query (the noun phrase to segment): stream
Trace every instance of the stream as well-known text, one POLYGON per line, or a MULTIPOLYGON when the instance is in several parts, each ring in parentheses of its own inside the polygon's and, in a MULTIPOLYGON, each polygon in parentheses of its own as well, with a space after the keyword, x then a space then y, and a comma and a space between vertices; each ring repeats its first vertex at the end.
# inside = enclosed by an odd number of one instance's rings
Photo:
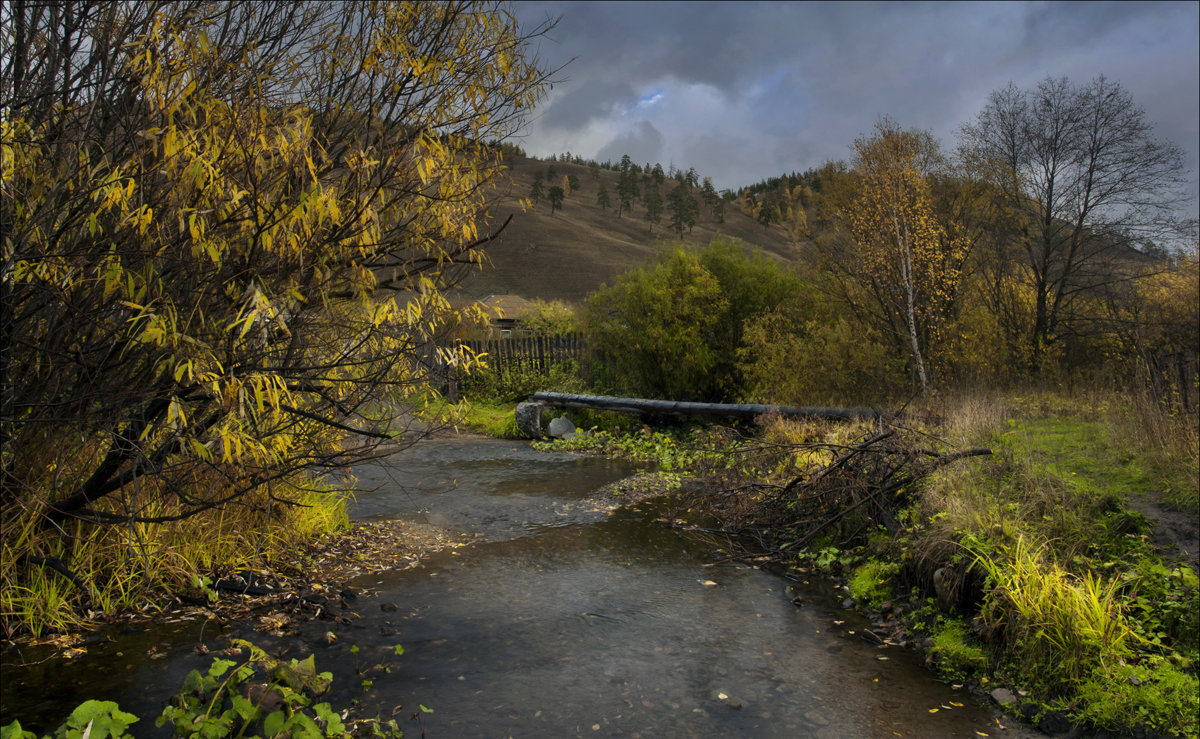
MULTIPOLYGON (((610 514, 587 503, 588 493, 638 470, 626 462, 534 451, 524 442, 455 438, 433 440, 355 469, 361 491, 350 510, 354 519, 402 518, 480 534, 474 544, 435 554, 412 569, 362 576, 351 587, 364 592, 351 606, 361 617, 344 624, 314 619, 290 637, 272 637, 232 624, 221 635, 248 637, 277 656, 316 655, 318 669, 334 672, 334 689, 323 699, 340 708, 357 699, 366 715, 395 716, 408 736, 821 737, 1034 736, 1018 725, 1005 731, 982 700, 935 680, 914 651, 870 645, 856 634, 870 623, 839 605, 846 594, 824 580, 794 583, 781 576, 736 563, 715 563, 711 545, 655 521, 654 503, 610 514)), ((219 627, 194 621, 113 628, 74 660, 51 657, 49 649, 14 648, 3 653, 0 724, 19 719, 26 728, 52 729, 84 698, 115 700, 144 719, 132 728, 137 736, 154 736, 153 717, 189 671, 212 662, 192 649, 203 639, 216 650, 219 627)))

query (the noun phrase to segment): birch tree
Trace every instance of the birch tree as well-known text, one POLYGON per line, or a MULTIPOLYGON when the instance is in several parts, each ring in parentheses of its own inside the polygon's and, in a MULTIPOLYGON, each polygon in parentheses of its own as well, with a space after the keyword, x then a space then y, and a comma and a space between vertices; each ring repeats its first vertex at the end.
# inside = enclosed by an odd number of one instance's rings
POLYGON ((885 313, 898 317, 921 392, 926 392, 931 384, 926 359, 926 344, 938 328, 945 309, 957 290, 966 245, 951 236, 934 213, 928 177, 937 161, 937 147, 928 133, 903 131, 886 119, 877 125, 873 136, 856 139, 854 170, 859 179, 859 190, 848 215, 862 275, 885 313))

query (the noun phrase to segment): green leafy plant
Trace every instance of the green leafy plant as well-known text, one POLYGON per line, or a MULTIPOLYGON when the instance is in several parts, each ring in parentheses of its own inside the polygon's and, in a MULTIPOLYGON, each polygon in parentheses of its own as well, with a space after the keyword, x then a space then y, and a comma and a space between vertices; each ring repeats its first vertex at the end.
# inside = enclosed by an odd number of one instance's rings
POLYGON ((216 659, 205 674, 195 669, 186 677, 182 690, 156 721, 158 727, 173 725, 176 734, 186 736, 218 737, 244 734, 249 731, 272 737, 285 734, 296 737, 335 737, 347 735, 346 729, 339 715, 326 703, 313 704, 313 699, 327 691, 332 680, 331 672, 317 673, 313 656, 300 660, 293 659, 286 663, 272 658, 259 648, 244 640, 234 640, 234 645, 249 650, 250 657, 241 664, 225 659, 216 659))
POLYGON ((525 363, 517 362, 507 363, 500 369, 491 367, 475 369, 459 378, 459 392, 471 401, 489 404, 502 404, 513 403, 523 400, 535 392, 551 389, 562 392, 571 392, 583 389, 577 364, 572 360, 565 360, 543 368, 531 362, 525 363))
POLYGON ((1200 705, 1200 684, 1194 674, 1187 674, 1163 658, 1145 660, 1140 664, 1120 664, 1107 671, 1097 670, 1079 684, 1076 716, 1100 729, 1117 730, 1140 724, 1160 732, 1166 731, 1182 736, 1195 736, 1200 705))
POLYGON ((639 431, 628 433, 618 430, 608 431, 592 428, 587 434, 578 434, 568 439, 534 442, 534 448, 540 450, 569 450, 623 458, 635 461, 656 463, 661 471, 670 473, 694 471, 702 466, 724 468, 732 464, 738 444, 714 439, 710 433, 698 428, 687 431, 657 431, 644 427, 639 431))
MULTIPOLYGON (((137 716, 121 711, 115 702, 107 701, 88 700, 78 706, 64 723, 53 734, 54 739, 80 739, 84 737, 91 739, 124 739, 131 736, 126 730, 139 720, 137 716)), ((23 730, 18 720, 0 729, 0 739, 36 739, 36 734, 23 730)))
MULTIPOLYGON (((402 733, 395 721, 359 720, 348 726, 344 721, 347 713, 334 710, 328 702, 314 703, 315 699, 327 692, 332 681, 332 673, 317 671, 313 656, 285 661, 275 659, 249 641, 234 639, 232 645, 247 651, 249 656, 241 662, 216 657, 206 672, 194 670, 187 675, 180 689, 154 723, 158 728, 169 727, 179 736, 209 738, 236 736, 285 737, 300 739, 322 739, 356 736, 401 737, 402 733)), ((115 702, 89 700, 77 707, 66 721, 52 734, 52 739, 124 739, 130 735, 126 730, 140 718, 122 711, 115 702)), ((34 733, 24 730, 17 720, 0 729, 0 739, 38 739, 34 733)), ((398 644, 392 649, 395 655, 403 654, 403 648, 398 644)))

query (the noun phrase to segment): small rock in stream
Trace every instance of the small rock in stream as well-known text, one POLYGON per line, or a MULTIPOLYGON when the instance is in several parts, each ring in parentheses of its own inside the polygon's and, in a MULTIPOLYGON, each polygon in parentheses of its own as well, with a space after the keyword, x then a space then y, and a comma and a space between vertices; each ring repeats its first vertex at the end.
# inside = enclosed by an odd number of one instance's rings
POLYGON ((717 694, 718 700, 727 706, 731 708, 740 710, 744 704, 742 700, 728 695, 722 692, 717 694))

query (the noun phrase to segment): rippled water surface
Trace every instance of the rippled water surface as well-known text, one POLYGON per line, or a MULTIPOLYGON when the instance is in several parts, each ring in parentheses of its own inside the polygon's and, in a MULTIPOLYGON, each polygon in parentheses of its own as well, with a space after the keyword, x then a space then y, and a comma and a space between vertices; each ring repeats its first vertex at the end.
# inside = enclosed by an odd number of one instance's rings
MULTIPOLYGON (((609 515, 588 504, 588 493, 634 471, 624 463, 533 451, 520 443, 457 439, 434 441, 356 470, 362 491, 352 509, 358 518, 404 517, 483 534, 477 544, 436 555, 416 569, 363 577, 355 585, 370 592, 352 604, 361 617, 343 626, 315 620, 289 639, 255 638, 276 652, 296 656, 316 652, 319 667, 335 671, 335 706, 357 698, 369 712, 397 716, 410 736, 450 737, 539 736, 813 736, 817 737, 1001 735, 993 714, 976 699, 934 680, 911 651, 871 646, 852 634, 868 624, 837 605, 841 596, 827 582, 797 583, 747 566, 715 564, 708 545, 654 521, 653 514, 630 509, 609 515), (364 689, 355 671, 386 662, 391 671, 369 670, 370 686, 364 689), (791 604, 797 591, 805 597, 803 609, 791 604), (389 656, 396 642, 406 649, 401 657, 389 656), (338 638, 327 645, 327 630, 338 638)), ((50 716, 92 691, 152 714, 186 671, 209 660, 191 653, 201 627, 195 622, 118 635, 72 663, 54 659, 33 668, 5 668, 3 717, 50 716), (166 658, 153 661, 145 653, 152 647, 166 658), (62 698, 47 689, 56 683, 65 686, 62 698)))

